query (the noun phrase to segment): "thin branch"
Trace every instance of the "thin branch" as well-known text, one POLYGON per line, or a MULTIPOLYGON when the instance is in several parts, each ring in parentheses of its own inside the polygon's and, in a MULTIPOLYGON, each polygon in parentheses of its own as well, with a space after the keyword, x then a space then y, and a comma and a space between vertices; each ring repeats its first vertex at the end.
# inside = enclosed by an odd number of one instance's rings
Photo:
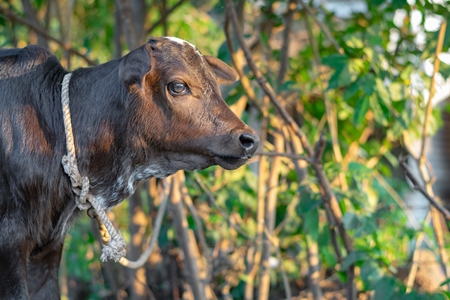
POLYGON ((41 35, 47 39, 52 41, 56 43, 66 51, 70 53, 78 56, 86 61, 89 65, 94 66, 98 64, 77 50, 71 47, 67 44, 63 42, 63 41, 52 36, 44 29, 36 26, 32 23, 25 19, 18 16, 14 14, 9 10, 3 7, 0 7, 0 11, 4 16, 13 21, 20 23, 28 27, 37 33, 41 35))
POLYGON ((432 106, 433 108, 432 102, 435 92, 435 76, 439 71, 440 63, 439 56, 442 50, 446 29, 446 22, 447 21, 443 20, 440 30, 435 55, 434 68, 430 84, 430 91, 427 104, 426 111, 425 120, 423 126, 423 132, 422 137, 423 141, 421 149, 420 159, 421 161, 425 159, 425 149, 426 145, 425 141, 428 137, 429 121, 432 111, 432 106))
MULTIPOLYGON (((164 23, 164 19, 163 18, 159 18, 158 21, 157 21, 153 24, 151 26, 146 32, 147 35, 151 34, 152 31, 158 26, 164 23)), ((184 0, 180 0, 169 9, 166 12, 165 10, 165 15, 166 17, 170 14, 176 9, 181 6, 182 3, 183 5, 184 0)))
MULTIPOLYGON (((264 228, 265 198, 266 191, 265 182, 268 165, 267 158, 263 156, 260 158, 258 166, 257 191, 256 231, 255 250, 252 259, 247 261, 250 263, 246 273, 248 279, 245 285, 245 300, 250 300, 254 298, 255 282, 262 255, 263 232, 264 228)), ((261 144, 264 145, 267 140, 269 117, 268 113, 270 100, 266 95, 263 101, 262 111, 261 132, 260 136, 261 138, 261 144)))
POLYGON ((378 182, 391 197, 402 210, 407 218, 410 226, 414 228, 416 230, 420 230, 421 226, 414 215, 411 212, 410 208, 406 205, 404 204, 405 200, 401 198, 395 190, 386 180, 380 173, 376 171, 374 175, 374 177, 378 182))
POLYGON ((267 239, 272 245, 275 248, 280 266, 280 271, 282 275, 283 284, 285 289, 286 297, 288 300, 292 298, 292 292, 290 287, 288 278, 282 264, 282 258, 280 249, 279 240, 273 233, 271 233, 267 227, 264 227, 264 232, 267 239))
POLYGON ((238 225, 232 222, 231 223, 230 215, 217 205, 216 201, 214 196, 210 190, 200 179, 197 172, 195 170, 194 175, 197 183, 201 189, 205 192, 208 197, 208 202, 217 209, 224 219, 229 220, 230 220, 230 225, 240 234, 246 239, 248 240, 252 240, 252 238, 245 233, 238 225))
MULTIPOLYGON (((272 236, 275 225, 276 213, 276 206, 277 200, 280 170, 282 163, 281 156, 276 156, 272 162, 267 182, 268 186, 267 191, 263 194, 265 195, 264 212, 264 221, 263 225, 266 230, 266 234, 263 238, 260 275, 260 283, 258 287, 258 296, 260 300, 269 299, 270 282, 269 269, 269 265, 268 261, 270 256, 272 253, 272 248, 269 242, 267 232, 272 236)), ((275 149, 278 152, 283 152, 285 142, 282 135, 278 133, 273 133, 275 149)))
POLYGON ((298 4, 300 4, 305 10, 309 15, 313 16, 315 22, 321 29, 330 42, 339 53, 343 53, 343 50, 336 41, 331 34, 331 33, 327 26, 319 20, 313 11, 309 6, 305 4, 303 0, 297 0, 298 4))
MULTIPOLYGON (((425 151, 426 142, 428 137, 428 131, 432 109, 432 102, 435 92, 435 77, 439 70, 440 63, 439 56, 441 52, 445 35, 447 23, 443 19, 440 30, 435 54, 434 69, 430 84, 430 91, 424 123, 422 139, 422 146, 419 161, 419 169, 425 184, 425 190, 430 196, 434 198, 434 194, 432 186, 433 184, 433 175, 432 168, 426 156, 425 151)), ((443 225, 436 209, 432 208, 431 212, 434 231, 439 250, 439 255, 441 259, 441 264, 445 271, 446 276, 450 278, 450 267, 448 264, 448 255, 445 248, 445 244, 442 229, 443 225)), ((450 282, 447 286, 447 290, 450 290, 450 282)))
POLYGON ((310 158, 303 156, 290 153, 274 152, 276 151, 266 152, 261 152, 257 151, 255 155, 260 156, 264 156, 275 157, 280 156, 288 158, 295 160, 303 160, 307 162, 310 162, 311 160, 310 158))
POLYGON ((419 181, 408 166, 407 165, 405 158, 400 158, 400 164, 401 166, 404 170, 407 177, 409 178, 413 185, 415 189, 422 193, 425 197, 430 203, 435 208, 440 211, 446 220, 450 220, 450 212, 444 207, 441 204, 437 202, 435 198, 431 196, 419 182, 419 181))
MULTIPOLYGON (((325 145, 325 138, 323 134, 316 145, 311 166, 315 171, 323 200, 323 205, 327 213, 328 220, 330 224, 335 224, 342 239, 345 248, 347 252, 347 255, 353 251, 353 244, 343 224, 342 217, 342 213, 335 195, 331 188, 330 182, 329 182, 321 165, 321 154, 325 145)), ((347 299, 356 300, 356 288, 354 280, 355 278, 355 267, 353 263, 346 271, 347 275, 346 292, 347 299)), ((334 243, 338 242, 333 237, 333 245, 338 256, 340 256, 339 246, 334 243)))
MULTIPOLYGON (((186 186, 183 181, 181 185, 181 190, 182 198, 190 213, 194 220, 198 238, 202 249, 202 253, 205 257, 207 262, 207 270, 205 280, 205 284, 211 282, 212 278, 212 259, 206 242, 205 235, 203 229, 203 225, 196 209, 194 205, 191 197, 186 186)), ((184 173, 180 172, 183 176, 184 179, 184 173)))
POLYGON ((36 26, 30 22, 14 14, 6 8, 0 6, 0 12, 6 17, 11 20, 22 24, 28 27, 37 33, 38 33, 47 39, 52 41, 56 43, 62 47, 66 51, 70 53, 78 56, 85 60, 88 64, 92 66, 96 66, 98 64, 77 50, 71 47, 62 41, 50 35, 48 32, 41 28, 36 26))
MULTIPOLYGON (((423 240, 424 240, 425 234, 423 230, 422 230, 417 237, 413 253, 411 268, 407 278, 406 285, 407 288, 406 291, 408 294, 412 289, 414 284, 418 269, 420 260, 420 254, 421 252, 419 250, 423 240)), ((427 217, 426 215, 425 223, 429 223, 431 216, 431 212, 428 212, 427 217)))
POLYGON ((183 179, 180 173, 173 175, 171 187, 171 208, 174 216, 173 221, 176 231, 178 243, 184 254, 184 265, 185 269, 183 273, 185 279, 189 284, 193 293, 194 299, 204 300, 206 298, 204 285, 200 279, 199 265, 195 253, 194 245, 191 245, 191 239, 189 233, 189 229, 185 210, 182 201, 181 189, 180 189, 183 179))
POLYGON ((170 186, 170 179, 164 179, 163 182, 164 190, 154 226, 150 240, 146 249, 136 261, 131 261, 125 258, 122 258, 118 261, 124 266, 133 269, 137 269, 143 266, 147 262, 150 255, 153 249, 156 244, 162 224, 163 219, 166 209, 167 205, 170 186))
MULTIPOLYGON (((313 300, 319 300, 323 299, 323 293, 321 288, 319 284, 320 280, 320 269, 319 246, 317 240, 313 240, 308 234, 305 239, 306 244, 307 248, 307 258, 309 269, 308 275, 310 287, 310 289, 313 295, 313 300)), ((304 224, 304 229, 307 234, 308 230, 304 224)))
MULTIPOLYGON (((21 0, 25 16, 29 23, 30 22, 33 26, 43 29, 41 30, 45 30, 43 26, 42 27, 40 23, 36 16, 36 11, 32 5, 29 0, 21 0)), ((38 45, 40 45, 46 48, 48 48, 48 42, 44 35, 38 33, 37 35, 38 41, 38 45)))
MULTIPOLYGON (((326 82, 326 78, 320 72, 321 59, 317 42, 313 35, 313 31, 310 25, 309 18, 309 10, 305 9, 306 13, 304 19, 305 26, 308 34, 308 38, 313 50, 314 58, 313 70, 317 74, 316 78, 317 85, 324 102, 326 110, 325 114, 331 137, 333 153, 337 163, 341 164, 343 159, 341 151, 339 144, 338 129, 338 125, 335 112, 336 110, 335 104, 331 102, 325 90, 323 82, 326 82)), ((341 187, 344 192, 348 190, 348 185, 345 176, 344 172, 340 171, 338 175, 339 177, 341 187)))
POLYGON ((284 20, 285 26, 283 34, 283 43, 282 47, 280 51, 280 67, 278 75, 278 83, 280 86, 283 82, 288 68, 289 60, 289 54, 290 34, 292 30, 293 16, 296 9, 295 0, 289 0, 288 9, 284 16, 284 20))
POLYGON ((280 265, 280 270, 282 277, 282 279, 286 295, 286 299, 292 299, 292 292, 290 287, 289 280, 282 264, 282 259, 281 252, 279 246, 278 246, 276 247, 275 247, 277 255, 280 265))
POLYGON ((134 20, 133 19, 133 14, 130 2, 126 0, 116 0, 116 8, 119 12, 120 18, 121 18, 122 28, 127 44, 129 50, 133 50, 139 47, 139 40, 134 20))
POLYGON ((238 40, 239 44, 243 51, 247 61, 248 65, 254 74, 256 80, 262 89, 269 98, 271 102, 285 122, 288 126, 292 127, 293 131, 300 137, 304 149, 307 155, 311 155, 312 151, 311 147, 305 135, 296 123, 283 107, 271 85, 265 79, 260 71, 257 67, 254 61, 250 50, 246 44, 243 36, 243 32, 238 20, 237 16, 232 0, 227 0, 225 1, 227 12, 230 16, 230 20, 234 27, 236 36, 238 40))
POLYGON ((226 38, 227 46, 229 50, 231 57, 231 61, 237 72, 239 76, 240 83, 243 88, 245 93, 249 100, 259 112, 262 115, 262 111, 257 102, 255 93, 251 85, 250 79, 245 75, 244 70, 244 59, 242 51, 236 51, 233 45, 231 33, 230 31, 229 16, 230 15, 226 14, 224 24, 224 30, 226 38))

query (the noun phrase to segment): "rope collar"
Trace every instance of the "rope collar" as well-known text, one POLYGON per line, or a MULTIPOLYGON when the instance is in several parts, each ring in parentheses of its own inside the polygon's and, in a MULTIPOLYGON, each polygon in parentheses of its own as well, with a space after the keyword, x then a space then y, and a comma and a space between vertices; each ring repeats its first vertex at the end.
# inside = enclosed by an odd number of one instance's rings
POLYGON ((126 255, 125 242, 122 236, 115 229, 105 212, 101 207, 96 198, 89 191, 89 179, 85 176, 81 176, 78 169, 75 148, 69 104, 69 84, 72 74, 73 73, 67 73, 64 77, 62 84, 61 100, 63 113, 66 141, 66 145, 68 153, 62 159, 62 164, 65 172, 70 178, 73 192, 76 194, 76 200, 77 207, 81 210, 87 210, 92 207, 95 212, 97 220, 102 222, 111 238, 107 244, 103 246, 101 260, 105 261, 112 258, 116 262, 126 255))

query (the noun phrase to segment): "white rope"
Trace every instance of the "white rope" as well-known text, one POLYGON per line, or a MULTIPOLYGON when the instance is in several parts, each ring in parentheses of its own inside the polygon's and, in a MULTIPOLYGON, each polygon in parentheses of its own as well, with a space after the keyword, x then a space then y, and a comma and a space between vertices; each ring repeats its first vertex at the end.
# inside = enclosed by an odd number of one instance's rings
POLYGON ((126 255, 125 242, 122 236, 115 229, 113 225, 95 197, 89 192, 89 181, 87 177, 81 175, 78 169, 71 120, 69 101, 69 84, 72 73, 68 73, 64 77, 62 85, 61 100, 62 105, 66 138, 67 155, 63 156, 62 163, 64 170, 70 178, 72 185, 72 190, 79 197, 75 197, 77 206, 81 210, 87 210, 92 206, 101 221, 105 226, 111 238, 107 245, 104 246, 102 250, 101 260, 105 261, 112 258, 116 262, 126 255))

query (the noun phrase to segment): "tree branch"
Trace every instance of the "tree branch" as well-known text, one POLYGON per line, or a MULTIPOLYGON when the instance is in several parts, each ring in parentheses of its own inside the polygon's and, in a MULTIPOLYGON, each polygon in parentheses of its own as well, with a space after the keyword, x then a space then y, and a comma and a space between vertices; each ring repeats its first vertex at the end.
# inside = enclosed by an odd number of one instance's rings
POLYGON ((298 155, 290 153, 274 152, 263 152, 259 151, 254 155, 260 156, 264 156, 273 157, 280 156, 288 158, 295 160, 303 160, 310 163, 311 159, 305 156, 298 155))
POLYGON ((95 61, 88 58, 88 57, 77 50, 71 47, 67 44, 60 40, 52 36, 44 29, 39 26, 36 26, 32 23, 27 20, 16 15, 9 10, 5 8, 0 6, 0 12, 7 18, 14 22, 20 23, 28 27, 32 30, 46 38, 48 40, 50 40, 58 44, 62 48, 66 51, 70 53, 78 56, 86 61, 89 65, 94 66, 98 64, 95 61))
POLYGON ((260 86, 269 98, 271 102, 276 109, 287 125, 291 127, 294 132, 300 137, 302 144, 306 154, 311 155, 312 151, 310 144, 307 140, 306 136, 301 130, 297 124, 287 112, 282 105, 273 89, 263 76, 259 69, 257 67, 253 60, 253 58, 249 48, 248 47, 245 42, 242 29, 238 21, 237 15, 232 1, 230 0, 225 0, 227 12, 229 14, 231 22, 233 25, 239 44, 243 51, 247 61, 248 65, 254 74, 256 80, 260 86))
POLYGON ((197 259, 194 252, 193 245, 191 245, 191 239, 189 235, 189 229, 183 204, 181 191, 182 175, 179 173, 173 176, 171 187, 171 208, 174 216, 173 221, 176 229, 177 239, 184 255, 184 260, 185 266, 184 275, 192 290, 195 299, 203 300, 206 299, 205 289, 200 279, 200 276, 197 259))
POLYGON ((430 202, 431 205, 441 212, 444 217, 446 220, 450 220, 450 213, 448 210, 435 200, 435 198, 431 196, 419 182, 419 181, 408 166, 406 162, 405 157, 401 157, 400 160, 400 164, 401 166, 404 170, 406 175, 410 180, 412 183, 414 188, 424 195, 426 199, 430 202))
POLYGON ((282 47, 280 51, 280 66, 278 76, 278 83, 280 86, 283 82, 288 69, 289 61, 289 54, 290 34, 292 30, 293 16, 296 9, 295 0, 289 0, 288 9, 284 16, 285 20, 285 26, 283 34, 283 42, 282 47))
POLYGON ((303 0, 297 0, 298 4, 299 4, 306 10, 309 15, 313 16, 315 22, 321 29, 330 42, 339 53, 343 53, 342 49, 334 38, 331 34, 330 31, 327 26, 320 21, 316 16, 312 9, 307 5, 305 4, 303 0))
MULTIPOLYGON (((28 22, 34 26, 43 30, 45 30, 41 25, 38 20, 36 16, 36 12, 29 0, 21 0, 24 11, 25 17, 27 18, 28 22)), ((37 32, 38 44, 46 48, 48 48, 48 42, 45 36, 37 32)))
POLYGON ((152 252, 154 247, 156 244, 162 224, 163 218, 167 207, 169 190, 171 182, 170 179, 163 179, 163 192, 161 201, 156 218, 153 230, 151 236, 150 240, 146 249, 136 261, 131 261, 123 257, 119 261, 122 265, 129 268, 136 269, 141 267, 147 262, 149 257, 152 252))
MULTIPOLYGON (((164 13, 166 17, 176 9, 181 6, 184 2, 184 0, 180 0, 164 13)), ((159 19, 153 24, 151 26, 146 32, 147 35, 151 34, 152 31, 158 26, 164 23, 164 19, 162 18, 159 19)))

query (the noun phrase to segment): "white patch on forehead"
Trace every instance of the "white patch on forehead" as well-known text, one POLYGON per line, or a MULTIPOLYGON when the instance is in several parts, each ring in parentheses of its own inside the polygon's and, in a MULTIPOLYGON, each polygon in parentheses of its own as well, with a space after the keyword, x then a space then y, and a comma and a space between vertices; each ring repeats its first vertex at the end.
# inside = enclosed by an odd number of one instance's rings
POLYGON ((167 36, 168 37, 163 37, 171 41, 182 45, 186 44, 191 46, 200 56, 201 54, 197 48, 196 47, 196 46, 191 43, 179 38, 175 37, 167 36))

